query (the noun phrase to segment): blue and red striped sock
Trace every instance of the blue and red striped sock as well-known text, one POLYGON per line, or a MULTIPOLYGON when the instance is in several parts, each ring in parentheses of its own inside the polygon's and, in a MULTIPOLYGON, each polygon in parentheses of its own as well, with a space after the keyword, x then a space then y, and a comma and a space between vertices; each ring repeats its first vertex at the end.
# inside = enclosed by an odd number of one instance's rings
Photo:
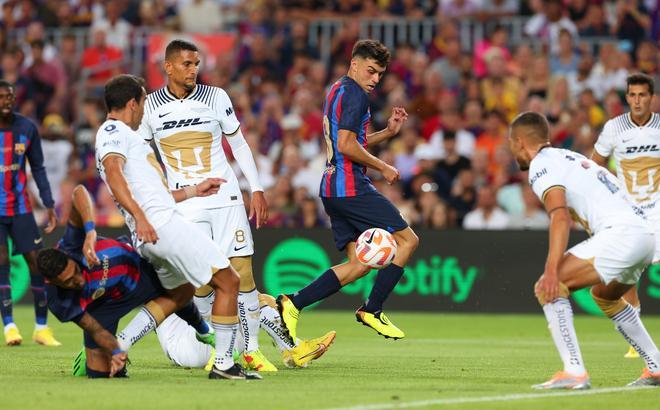
POLYGON ((39 274, 30 273, 31 283, 31 288, 34 300, 35 318, 36 324, 39 328, 47 325, 47 312, 48 314, 47 300, 44 277, 39 274))
POLYGON ((7 325, 13 322, 13 306, 11 294, 11 288, 9 276, 10 270, 9 265, 0 265, 0 312, 2 316, 3 325, 7 325))

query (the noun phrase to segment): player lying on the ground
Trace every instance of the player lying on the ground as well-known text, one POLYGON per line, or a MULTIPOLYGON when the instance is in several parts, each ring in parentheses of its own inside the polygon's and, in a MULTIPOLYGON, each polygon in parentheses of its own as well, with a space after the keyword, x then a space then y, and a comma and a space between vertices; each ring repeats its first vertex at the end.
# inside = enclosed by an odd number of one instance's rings
MULTIPOLYGON (((84 330, 84 343, 88 360, 86 372, 90 378, 102 377, 125 376, 126 352, 121 349, 117 340, 114 336, 120 319, 134 309, 145 304, 141 312, 160 322, 179 304, 166 295, 152 266, 140 257, 127 241, 97 237, 94 225, 94 206, 87 190, 80 185, 73 190, 73 206, 65 232, 56 249, 44 249, 37 255, 37 269, 48 281, 48 308, 62 322, 73 321, 84 330)), ((214 336, 192 301, 176 313, 194 327, 198 337, 212 344, 214 336)), ((138 315, 123 331, 124 336, 134 342, 143 336, 138 315)))
POLYGON ((652 261, 657 239, 642 210, 629 202, 615 177, 608 171, 582 155, 568 150, 552 148, 549 141, 549 127, 546 118, 538 113, 526 112, 515 118, 511 126, 509 140, 511 150, 522 170, 529 170, 529 182, 533 190, 542 201, 550 217, 549 249, 544 271, 535 285, 535 293, 542 306, 554 341, 564 364, 563 371, 558 372, 547 382, 533 386, 538 389, 590 389, 590 379, 584 364, 573 323, 573 315, 569 298, 569 293, 589 286, 594 300, 605 314, 614 322, 616 328, 645 361, 647 366, 640 377, 628 385, 660 385, 660 353, 644 326, 635 309, 623 299, 623 295, 636 284, 642 273, 652 261), (584 227, 591 237, 566 251, 569 236, 571 216, 584 227))
MULTIPOLYGON (((326 352, 335 339, 336 332, 331 331, 318 338, 306 340, 298 340, 292 343, 282 326, 280 317, 276 309, 274 297, 260 293, 260 326, 270 337, 282 355, 282 360, 286 367, 306 367, 310 362, 319 358, 326 352)), ((208 371, 212 367, 214 356, 214 350, 211 344, 200 342, 194 329, 176 315, 171 315, 162 322, 156 330, 161 347, 166 355, 175 365, 187 368, 203 368, 208 371)), ((213 291, 209 286, 202 289, 207 292, 205 297, 195 297, 194 301, 203 317, 210 317, 213 299, 213 291)), ((84 347, 74 359, 72 371, 74 376, 86 376, 85 360, 86 358, 84 347)), ((244 345, 240 331, 236 343, 239 363, 245 368, 249 365, 240 350, 244 345)))

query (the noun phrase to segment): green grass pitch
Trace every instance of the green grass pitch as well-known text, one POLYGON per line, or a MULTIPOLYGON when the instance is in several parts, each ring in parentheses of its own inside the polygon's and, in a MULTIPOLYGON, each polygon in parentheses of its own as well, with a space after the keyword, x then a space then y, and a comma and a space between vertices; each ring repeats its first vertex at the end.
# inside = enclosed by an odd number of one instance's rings
MULTIPOLYGON (((25 340, 21 347, 0 346, 0 404, 2 409, 259 409, 379 409, 402 408, 515 409, 657 409, 660 392, 658 388, 602 390, 622 386, 641 375, 642 361, 622 358, 627 346, 608 319, 600 317, 577 316, 576 326, 583 353, 594 387, 590 395, 569 396, 565 393, 537 392, 530 389, 531 384, 543 381, 560 368, 560 361, 550 339, 542 313, 535 315, 479 315, 388 312, 391 319, 407 332, 407 338, 399 341, 386 340, 355 322, 352 312, 332 312, 310 311, 302 315, 299 331, 302 337, 315 337, 330 329, 337 330, 337 339, 327 354, 306 369, 285 369, 276 351, 262 332, 262 350, 281 368, 278 373, 265 375, 263 381, 240 382, 208 380, 203 370, 178 368, 171 365, 162 352, 154 335, 148 336, 131 350, 130 379, 90 380, 69 376, 72 359, 81 346, 81 331, 72 324, 61 324, 51 317, 50 323, 63 346, 58 348, 37 347, 30 340, 33 316, 29 306, 19 306, 14 313, 25 340)), ((660 341, 660 316, 643 316, 647 329, 660 341)))

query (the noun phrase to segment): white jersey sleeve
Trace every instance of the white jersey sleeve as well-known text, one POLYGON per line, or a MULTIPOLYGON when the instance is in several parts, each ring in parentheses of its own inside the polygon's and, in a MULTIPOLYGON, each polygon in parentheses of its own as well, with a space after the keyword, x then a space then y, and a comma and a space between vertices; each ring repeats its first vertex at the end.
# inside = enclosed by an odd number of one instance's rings
POLYGON ((615 149, 616 145, 616 135, 612 121, 613 120, 608 120, 605 124, 594 146, 595 152, 601 156, 606 158, 611 156, 615 149))
POLYGON ((141 123, 137 131, 140 136, 146 141, 150 141, 154 138, 153 131, 152 127, 150 125, 149 118, 149 114, 146 108, 146 103, 145 105, 145 112, 142 119, 141 123))
POLYGON ((532 189, 539 199, 543 202, 548 191, 557 187, 565 189, 564 176, 564 169, 556 164, 550 156, 543 156, 539 155, 530 163, 529 176, 529 183, 532 189))
POLYGON ((102 161, 107 156, 111 154, 119 155, 125 159, 128 158, 129 143, 127 134, 121 131, 116 123, 107 123, 106 121, 105 127, 99 130, 97 134, 96 149, 98 158, 102 161))
POLYGON ((227 93, 222 89, 218 88, 217 91, 215 109, 223 134, 227 135, 231 135, 237 132, 240 126, 240 123, 237 118, 231 101, 227 93))

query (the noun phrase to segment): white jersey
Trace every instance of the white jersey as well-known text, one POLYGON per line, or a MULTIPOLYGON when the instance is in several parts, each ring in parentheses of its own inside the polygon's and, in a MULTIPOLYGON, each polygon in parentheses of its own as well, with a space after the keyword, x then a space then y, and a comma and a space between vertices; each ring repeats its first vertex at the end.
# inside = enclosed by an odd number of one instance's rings
MULTIPOLYGON (((107 120, 100 127, 97 133, 95 146, 96 152, 96 165, 102 180, 107 183, 107 177, 102 162, 107 155, 119 155, 126 160, 123 171, 132 194, 155 230, 169 222, 175 210, 175 201, 168 187, 162 170, 151 147, 141 136, 122 121, 114 120, 107 120)), ((132 216, 124 209, 118 205, 129 229, 135 235, 135 222, 132 216)))
POLYGON ((596 152, 603 157, 613 156, 616 164, 617 175, 621 183, 625 188, 630 198, 636 203, 649 215, 660 215, 660 114, 652 113, 651 117, 647 123, 641 126, 634 124, 628 112, 607 121, 595 145, 596 152))
POLYGON ((581 224, 590 235, 595 234, 605 228, 617 226, 638 226, 649 229, 642 211, 626 198, 624 190, 620 186, 617 180, 609 171, 578 153, 568 150, 548 147, 541 150, 531 162, 529 172, 529 182, 535 194, 543 201, 547 192, 551 189, 558 187, 565 190, 568 209, 573 219, 581 224))
POLYGON ((221 88, 204 85, 197 85, 190 95, 184 99, 178 99, 169 92, 166 87, 149 94, 145 106, 145 113, 139 131, 145 140, 154 139, 167 172, 167 179, 170 189, 176 189, 198 183, 209 177, 222 178, 226 180, 217 195, 190 199, 184 202, 186 207, 209 209, 243 204, 242 196, 237 178, 229 164, 222 147, 222 135, 233 135, 240 126, 227 93, 221 88))

